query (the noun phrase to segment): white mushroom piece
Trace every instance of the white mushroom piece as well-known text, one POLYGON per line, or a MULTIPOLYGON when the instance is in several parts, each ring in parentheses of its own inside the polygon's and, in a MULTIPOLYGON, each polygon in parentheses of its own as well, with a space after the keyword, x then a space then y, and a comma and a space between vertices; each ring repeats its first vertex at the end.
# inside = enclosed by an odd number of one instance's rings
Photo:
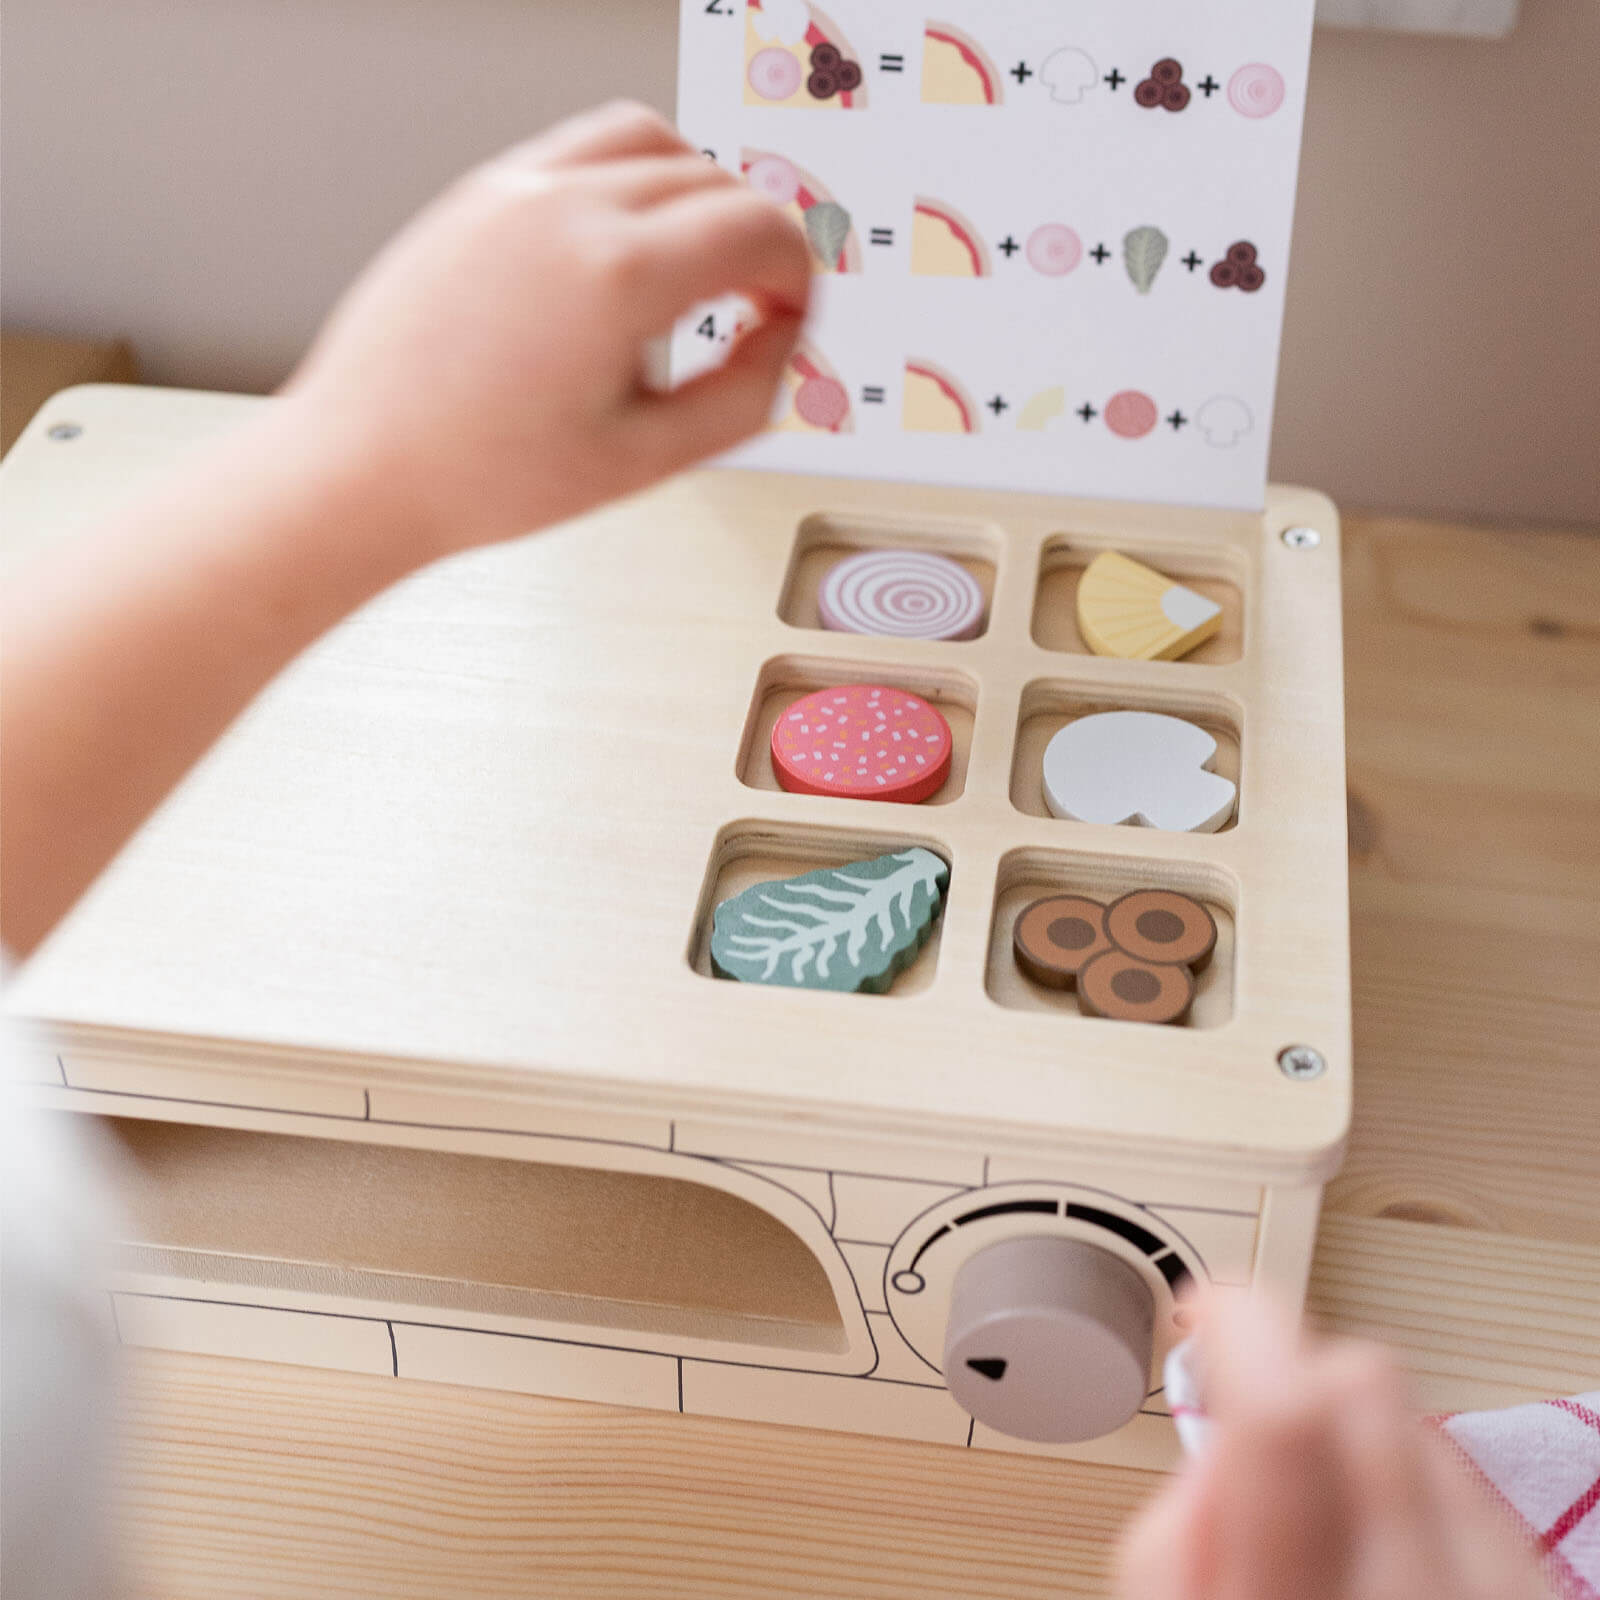
POLYGON ((1196 417, 1196 423, 1209 444, 1218 447, 1229 447, 1254 429, 1253 417, 1247 405, 1239 398, 1232 396, 1215 396, 1203 403, 1196 417))
POLYGON ((1087 91, 1095 87, 1100 80, 1096 64, 1088 54, 1076 48, 1067 47, 1057 50, 1044 59, 1039 70, 1040 81, 1050 89, 1052 100, 1064 104, 1078 104, 1087 91))
POLYGON ((1235 783, 1210 769, 1219 752, 1216 739, 1204 729, 1181 718, 1158 713, 1123 711, 1090 714, 1069 723, 1050 738, 1042 760, 1043 796, 1050 814, 1063 819, 1100 824, 1132 824, 1173 831, 1216 833, 1233 817, 1237 793, 1235 783))

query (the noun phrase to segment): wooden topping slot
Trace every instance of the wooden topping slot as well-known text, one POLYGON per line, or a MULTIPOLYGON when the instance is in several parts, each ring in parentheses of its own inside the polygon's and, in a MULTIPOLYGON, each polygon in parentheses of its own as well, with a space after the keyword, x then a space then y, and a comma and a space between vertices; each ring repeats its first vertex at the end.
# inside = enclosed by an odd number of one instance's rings
POLYGON ((938 920, 950 874, 947 862, 923 848, 917 847, 836 868, 822 868, 788 879, 757 883, 716 908, 710 950, 715 975, 743 982, 843 992, 883 993, 918 955, 938 920))
POLYGON ((863 552, 838 562, 828 573, 819 591, 818 606, 822 627, 835 631, 936 640, 965 640, 981 632, 985 608, 984 593, 975 578, 959 563, 939 555, 916 551, 886 550, 863 552))
POLYGON ((1136 959, 1152 963, 1178 964, 1200 972, 1209 962, 1217 941, 1217 923, 1204 905, 1188 896, 1165 890, 1139 890, 1123 896, 1104 910, 1105 928, 1109 941, 1136 959))
POLYGON ((794 702, 779 717, 771 736, 771 755, 775 777, 784 789, 798 793, 914 803, 929 799, 943 786, 951 767, 954 740, 947 720, 921 697, 884 685, 857 684, 821 689, 794 702))
POLYGON ((1113 947, 1105 929, 1105 908, 1098 902, 1079 895, 1052 895, 1033 902, 1018 915, 1013 932, 1013 950, 1018 967, 1036 982, 1049 988, 1073 988, 1083 967, 1093 958, 1113 947))
POLYGON ((1078 627, 1086 645, 1096 654, 1137 660, 1173 660, 1187 654, 1221 630, 1223 609, 1214 601, 1117 552, 1107 551, 1095 557, 1083 574, 1077 593, 1078 627))
POLYGON ((1114 948, 1103 953, 1085 966, 1078 978, 1079 1007, 1088 1015, 1119 1020, 1164 1024, 1180 1021, 1186 1015, 1194 997, 1194 981, 1187 968, 1176 965, 1160 965, 1140 960, 1114 948))
POLYGON ((1171 890, 1149 889, 1127 893, 1107 907, 1088 897, 1070 894, 1052 895, 1033 902, 1018 915, 1013 930, 1013 951, 1018 967, 1038 984, 1059 989, 1077 987, 1080 1011, 1089 1016, 1162 1024, 1180 1021, 1187 1015, 1195 994, 1194 973, 1209 964, 1219 933, 1210 911, 1199 901, 1171 890))
POLYGON ((1113 711, 1081 716, 1052 735, 1042 758, 1043 795, 1049 812, 1063 819, 1093 823, 1142 825, 1172 831, 1215 832, 1225 826, 1235 813, 1237 785, 1209 769, 1219 753, 1217 741, 1209 732, 1179 717, 1143 711, 1113 711))

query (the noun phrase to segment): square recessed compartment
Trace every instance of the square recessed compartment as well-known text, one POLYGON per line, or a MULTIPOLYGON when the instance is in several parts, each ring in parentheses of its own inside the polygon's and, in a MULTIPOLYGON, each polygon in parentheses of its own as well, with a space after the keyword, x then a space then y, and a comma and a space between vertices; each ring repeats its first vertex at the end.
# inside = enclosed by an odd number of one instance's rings
POLYGON ((906 521, 819 513, 806 517, 799 526, 777 608, 780 619, 797 628, 822 629, 818 598, 825 575, 840 561, 865 551, 899 550, 943 556, 955 562, 975 579, 984 597, 984 617, 973 638, 987 631, 994 594, 1001 542, 998 530, 978 523, 949 520, 906 521))
MULTIPOLYGON (((690 938, 688 960, 695 973, 731 985, 735 980, 717 978, 711 967, 710 944, 716 907, 759 882, 793 877, 825 867, 839 867, 921 845, 952 866, 952 852, 946 844, 912 830, 905 833, 799 828, 757 820, 735 822, 722 830, 713 846, 690 938)), ((885 995, 901 997, 923 992, 933 983, 937 968, 945 910, 944 903, 927 940, 906 968, 896 975, 885 995)), ((943 893, 947 905, 950 886, 943 893)))
POLYGON ((1070 534, 1048 539, 1042 553, 1032 621, 1033 639, 1043 649, 1076 654, 1091 653, 1078 628, 1077 593, 1085 569, 1103 550, 1112 549, 1159 572, 1223 607, 1220 631, 1180 659, 1187 663, 1226 664, 1239 660, 1243 650, 1243 587, 1247 581, 1248 565, 1240 552, 1219 543, 1214 552, 1183 548, 1081 542, 1070 534))
MULTIPOLYGON (((735 767, 742 783, 754 789, 780 791, 782 787, 773 771, 770 742, 778 718, 793 702, 818 689, 854 684, 886 685, 918 695, 936 708, 949 724, 952 738, 951 771, 938 792, 920 804, 939 807, 959 797, 965 787, 977 701, 977 684, 963 673, 929 668, 886 667, 840 660, 785 655, 766 662, 758 676, 735 767)), ((862 801, 866 804, 889 806, 898 802, 862 801)))
POLYGON ((986 968, 986 989, 991 998, 1006 1008, 1059 1014, 1097 1022, 1081 1013, 1075 990, 1049 988, 1034 981, 1017 966, 1012 947, 1014 925, 1020 913, 1035 901, 1053 894, 1080 894, 1106 904, 1136 889, 1171 889, 1202 901, 1216 922, 1218 934, 1211 960, 1195 978, 1195 996, 1186 1020, 1178 1024, 1149 1025, 1153 1042, 1164 1027, 1212 1028, 1232 1019, 1235 960, 1234 894, 1224 874, 1197 865, 1137 861, 1034 850, 1017 850, 1005 856, 1000 863, 986 968))
MULTIPOLYGON (((1216 740, 1217 750, 1207 769, 1239 786, 1241 762, 1241 715, 1233 703, 1216 696, 1178 696, 1134 690, 1121 691, 1087 690, 1083 686, 1055 680, 1036 680, 1025 689, 1021 701, 1011 777, 1011 800, 1016 809, 1032 816, 1053 817, 1044 799, 1043 760, 1046 747, 1059 730, 1081 717, 1113 711, 1149 711, 1177 717, 1205 730, 1216 740)), ((1233 814, 1218 832, 1234 828, 1238 823, 1237 803, 1233 814)))

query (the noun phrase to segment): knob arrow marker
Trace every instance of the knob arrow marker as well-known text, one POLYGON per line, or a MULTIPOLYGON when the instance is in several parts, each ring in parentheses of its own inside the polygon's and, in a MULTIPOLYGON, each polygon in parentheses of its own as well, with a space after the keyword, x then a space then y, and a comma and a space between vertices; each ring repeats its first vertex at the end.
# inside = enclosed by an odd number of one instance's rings
POLYGON ((1000 1358, 971 1358, 966 1363, 967 1367, 992 1381, 998 1381, 1003 1378, 1008 1366, 1007 1360, 1000 1358))

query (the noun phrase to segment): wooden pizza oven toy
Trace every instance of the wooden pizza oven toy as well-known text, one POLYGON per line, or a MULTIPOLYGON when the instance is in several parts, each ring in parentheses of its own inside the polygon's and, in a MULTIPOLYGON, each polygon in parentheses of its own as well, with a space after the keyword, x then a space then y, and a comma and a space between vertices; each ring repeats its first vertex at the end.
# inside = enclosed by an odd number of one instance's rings
MULTIPOLYGON (((51 1030, 32 1065, 42 1101, 106 1126, 126 1156, 131 1195, 113 1310, 123 1341, 948 1443, 1159 1466, 1176 1453, 1160 1376, 1186 1283, 1304 1289, 1321 1191, 1346 1138, 1350 1078, 1338 542, 1334 508, 1315 493, 1275 488, 1254 514, 717 470, 698 474, 540 537, 443 564, 380 599, 300 661, 236 726, 16 981, 12 1004, 51 1030), (932 929, 881 994, 719 978, 711 957, 717 910, 757 884, 921 851, 942 867, 932 929), (1097 1014, 1017 961, 1018 915, 1048 895, 1104 905, 1143 889, 1199 902, 1216 932, 1183 1022, 1161 1026, 1097 1014), (1040 775, 1056 736, 1087 718, 1128 711, 1182 719, 1215 741, 1209 766, 1237 798, 1214 832, 1078 821, 1052 813, 1040 775), (881 801, 779 786, 771 730, 803 696, 848 685, 882 685, 938 712, 949 732, 948 775, 926 799, 881 801), (839 561, 863 551, 936 554, 975 578, 983 610, 969 637, 925 640, 820 627, 819 589, 839 561), (1109 550, 1219 607, 1218 627, 1183 660, 1127 659, 1088 651, 1076 603, 1088 564, 1109 550)), ((57 397, 6 462, 2 485, 12 550, 56 539, 264 401, 94 387, 57 397)))

